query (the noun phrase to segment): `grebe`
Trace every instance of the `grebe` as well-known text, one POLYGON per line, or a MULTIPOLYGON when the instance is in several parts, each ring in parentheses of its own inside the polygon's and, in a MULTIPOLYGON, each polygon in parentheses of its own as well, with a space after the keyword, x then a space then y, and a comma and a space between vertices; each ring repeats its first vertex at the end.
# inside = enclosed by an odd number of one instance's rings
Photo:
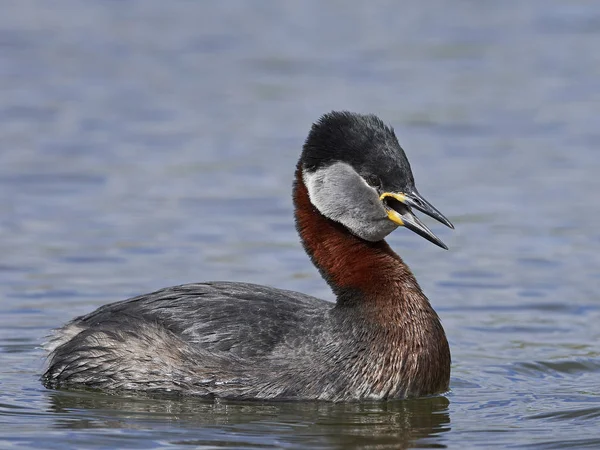
POLYGON ((374 115, 361 115, 348 112, 331 112, 321 117, 311 128, 296 169, 293 191, 296 226, 305 250, 336 296, 335 304, 303 294, 248 283, 216 282, 180 285, 104 306, 87 315, 79 317, 57 330, 47 346, 50 353, 43 383, 48 388, 84 388, 115 392, 172 393, 220 398, 348 401, 402 398, 441 393, 448 390, 451 360, 448 342, 439 319, 409 268, 383 239, 401 225, 441 247, 448 249, 412 212, 412 207, 453 228, 452 223, 418 193, 408 160, 393 131, 374 115))

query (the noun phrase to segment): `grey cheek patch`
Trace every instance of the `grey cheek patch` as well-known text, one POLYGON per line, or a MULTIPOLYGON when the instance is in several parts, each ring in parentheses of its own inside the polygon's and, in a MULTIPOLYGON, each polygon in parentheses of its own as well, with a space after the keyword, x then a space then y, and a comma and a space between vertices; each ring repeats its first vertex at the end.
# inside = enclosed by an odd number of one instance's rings
POLYGON ((397 227, 388 217, 376 190, 368 185, 364 179, 348 164, 339 162, 310 173, 304 172, 303 179, 308 191, 311 203, 326 217, 342 224, 357 236, 369 241, 377 241, 383 239, 397 227))

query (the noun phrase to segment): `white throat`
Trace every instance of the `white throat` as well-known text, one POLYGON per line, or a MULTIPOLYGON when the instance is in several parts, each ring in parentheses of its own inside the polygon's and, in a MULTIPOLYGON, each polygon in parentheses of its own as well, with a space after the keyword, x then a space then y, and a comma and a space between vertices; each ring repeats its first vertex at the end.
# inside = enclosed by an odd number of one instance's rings
POLYGON ((368 241, 378 241, 383 239, 398 226, 390 220, 380 199, 377 190, 369 185, 362 176, 357 173, 351 165, 341 162, 337 162, 328 166, 312 172, 303 171, 303 180, 308 192, 311 203, 326 217, 343 225, 353 234, 368 241))

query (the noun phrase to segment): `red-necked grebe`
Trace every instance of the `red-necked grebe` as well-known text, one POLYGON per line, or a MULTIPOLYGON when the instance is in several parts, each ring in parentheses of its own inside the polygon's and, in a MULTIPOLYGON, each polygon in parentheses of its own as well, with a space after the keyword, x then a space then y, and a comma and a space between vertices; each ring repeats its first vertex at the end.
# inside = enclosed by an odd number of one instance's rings
POLYGON ((293 399, 341 401, 401 398, 439 393, 448 390, 451 358, 447 339, 438 317, 408 267, 383 239, 401 225, 443 248, 447 248, 412 212, 413 207, 452 228, 451 223, 417 192, 408 160, 392 129, 375 116, 336 111, 323 116, 310 130, 297 166, 293 190, 296 226, 305 250, 338 299, 334 304, 300 293, 245 283, 209 282, 172 287, 102 307, 89 314, 73 320, 57 331, 47 346, 50 352, 43 383, 51 388, 91 388, 110 392, 131 391, 240 399, 293 399))

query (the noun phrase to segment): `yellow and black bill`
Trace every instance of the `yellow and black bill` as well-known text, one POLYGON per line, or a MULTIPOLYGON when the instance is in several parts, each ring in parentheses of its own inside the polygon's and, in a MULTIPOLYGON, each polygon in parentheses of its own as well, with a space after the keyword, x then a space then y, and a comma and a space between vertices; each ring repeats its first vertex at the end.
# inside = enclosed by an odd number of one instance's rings
POLYGON ((389 219, 400 226, 403 226, 444 249, 449 249, 431 230, 412 213, 411 208, 414 208, 435 219, 447 226, 453 229, 453 224, 438 210, 426 200, 414 189, 407 193, 402 193, 386 192, 380 195, 380 199, 385 205, 389 219))

